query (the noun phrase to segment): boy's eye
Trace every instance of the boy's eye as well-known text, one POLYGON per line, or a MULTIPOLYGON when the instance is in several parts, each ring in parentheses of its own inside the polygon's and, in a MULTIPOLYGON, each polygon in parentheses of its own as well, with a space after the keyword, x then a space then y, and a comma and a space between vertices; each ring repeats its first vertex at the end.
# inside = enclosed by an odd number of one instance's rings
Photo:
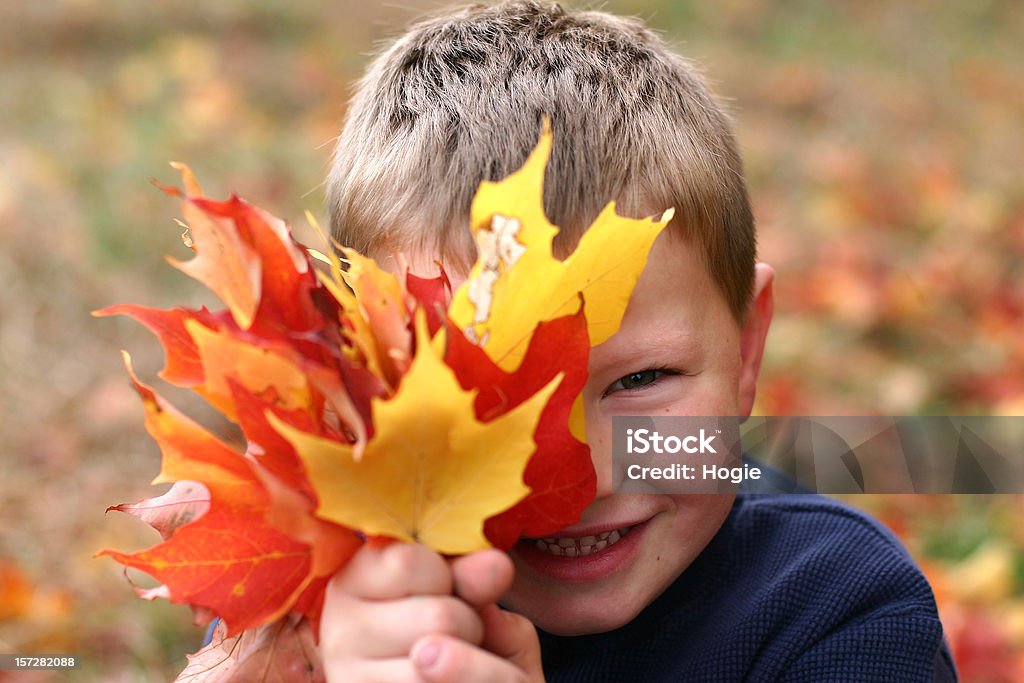
POLYGON ((633 391, 641 389, 654 383, 662 376, 670 373, 664 370, 650 369, 632 373, 618 379, 605 390, 605 396, 619 391, 633 391))

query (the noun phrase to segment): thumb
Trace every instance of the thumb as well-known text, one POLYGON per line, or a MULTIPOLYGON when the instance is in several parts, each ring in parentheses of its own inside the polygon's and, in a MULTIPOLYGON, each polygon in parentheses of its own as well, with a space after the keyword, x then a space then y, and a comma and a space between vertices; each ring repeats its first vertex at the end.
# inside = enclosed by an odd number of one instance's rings
POLYGON ((526 674, 529 681, 544 682, 539 641, 535 626, 526 618, 518 614, 502 609, 495 604, 490 604, 478 610, 484 625, 485 636, 482 646, 491 652, 511 662, 526 674))

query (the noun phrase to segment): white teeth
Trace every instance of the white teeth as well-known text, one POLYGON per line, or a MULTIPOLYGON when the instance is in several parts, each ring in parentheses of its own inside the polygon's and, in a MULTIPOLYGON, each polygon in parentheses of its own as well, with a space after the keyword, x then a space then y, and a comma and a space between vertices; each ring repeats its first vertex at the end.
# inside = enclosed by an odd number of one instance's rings
POLYGON ((569 557, 585 556, 601 551, 617 542, 630 531, 633 527, 626 527, 616 530, 583 537, 578 539, 567 537, 547 537, 539 539, 534 539, 534 545, 539 550, 556 556, 569 557))

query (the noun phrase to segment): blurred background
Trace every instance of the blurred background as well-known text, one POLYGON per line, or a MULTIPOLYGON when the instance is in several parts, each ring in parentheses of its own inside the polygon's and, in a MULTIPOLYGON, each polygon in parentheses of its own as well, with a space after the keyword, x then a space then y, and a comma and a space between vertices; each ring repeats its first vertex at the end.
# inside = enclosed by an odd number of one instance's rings
MULTIPOLYGON (((157 341, 132 321, 90 318, 91 309, 127 301, 165 307, 211 303, 207 293, 163 261, 166 254, 184 258, 176 202, 149 185, 150 177, 175 185, 170 159, 189 163, 212 197, 235 192, 295 224, 299 238, 315 244, 302 216, 308 208, 325 223, 322 182, 350 88, 379 40, 398 34, 408 21, 440 3, 404 0, 399 4, 282 0, 193 4, 159 0, 48 0, 0 5, 0 652, 78 652, 86 663, 73 675, 23 674, 16 680, 163 681, 173 678, 202 639, 186 607, 138 600, 114 561, 91 558, 98 548, 138 549, 154 543, 156 535, 135 518, 103 512, 107 506, 157 494, 147 483, 159 470, 159 454, 142 429, 142 410, 125 377, 117 349, 131 350, 141 377, 152 381, 163 360, 157 341)), ((642 16, 704 70, 734 112, 760 228, 762 258, 776 266, 778 310, 763 371, 758 410, 764 414, 1024 414, 1024 4, 991 0, 968 3, 728 0, 716 2, 605 2, 608 11, 642 16)), ((1024 496, 860 496, 847 500, 872 512, 899 534, 931 578, 964 682, 1020 682, 1024 669, 1024 496)), ((166 392, 187 410, 196 406, 187 396, 166 392)))

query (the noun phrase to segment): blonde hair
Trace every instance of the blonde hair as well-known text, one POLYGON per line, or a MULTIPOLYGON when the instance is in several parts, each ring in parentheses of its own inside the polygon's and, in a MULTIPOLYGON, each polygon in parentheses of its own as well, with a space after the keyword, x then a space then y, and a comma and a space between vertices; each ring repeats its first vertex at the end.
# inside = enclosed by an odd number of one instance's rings
POLYGON ((375 58, 355 91, 336 148, 327 186, 333 236, 341 243, 371 254, 411 248, 440 256, 450 270, 468 268, 476 254, 468 226, 470 204, 480 180, 497 180, 520 167, 537 141, 543 116, 551 117, 555 144, 545 179, 544 205, 551 222, 561 227, 555 250, 566 253, 609 200, 616 199, 619 212, 637 217, 676 207, 674 229, 701 248, 707 265, 737 319, 742 321, 752 289, 756 248, 755 231, 739 155, 728 118, 693 65, 675 53, 639 21, 595 11, 567 12, 556 4, 519 0, 491 6, 473 5, 417 24, 375 58))

